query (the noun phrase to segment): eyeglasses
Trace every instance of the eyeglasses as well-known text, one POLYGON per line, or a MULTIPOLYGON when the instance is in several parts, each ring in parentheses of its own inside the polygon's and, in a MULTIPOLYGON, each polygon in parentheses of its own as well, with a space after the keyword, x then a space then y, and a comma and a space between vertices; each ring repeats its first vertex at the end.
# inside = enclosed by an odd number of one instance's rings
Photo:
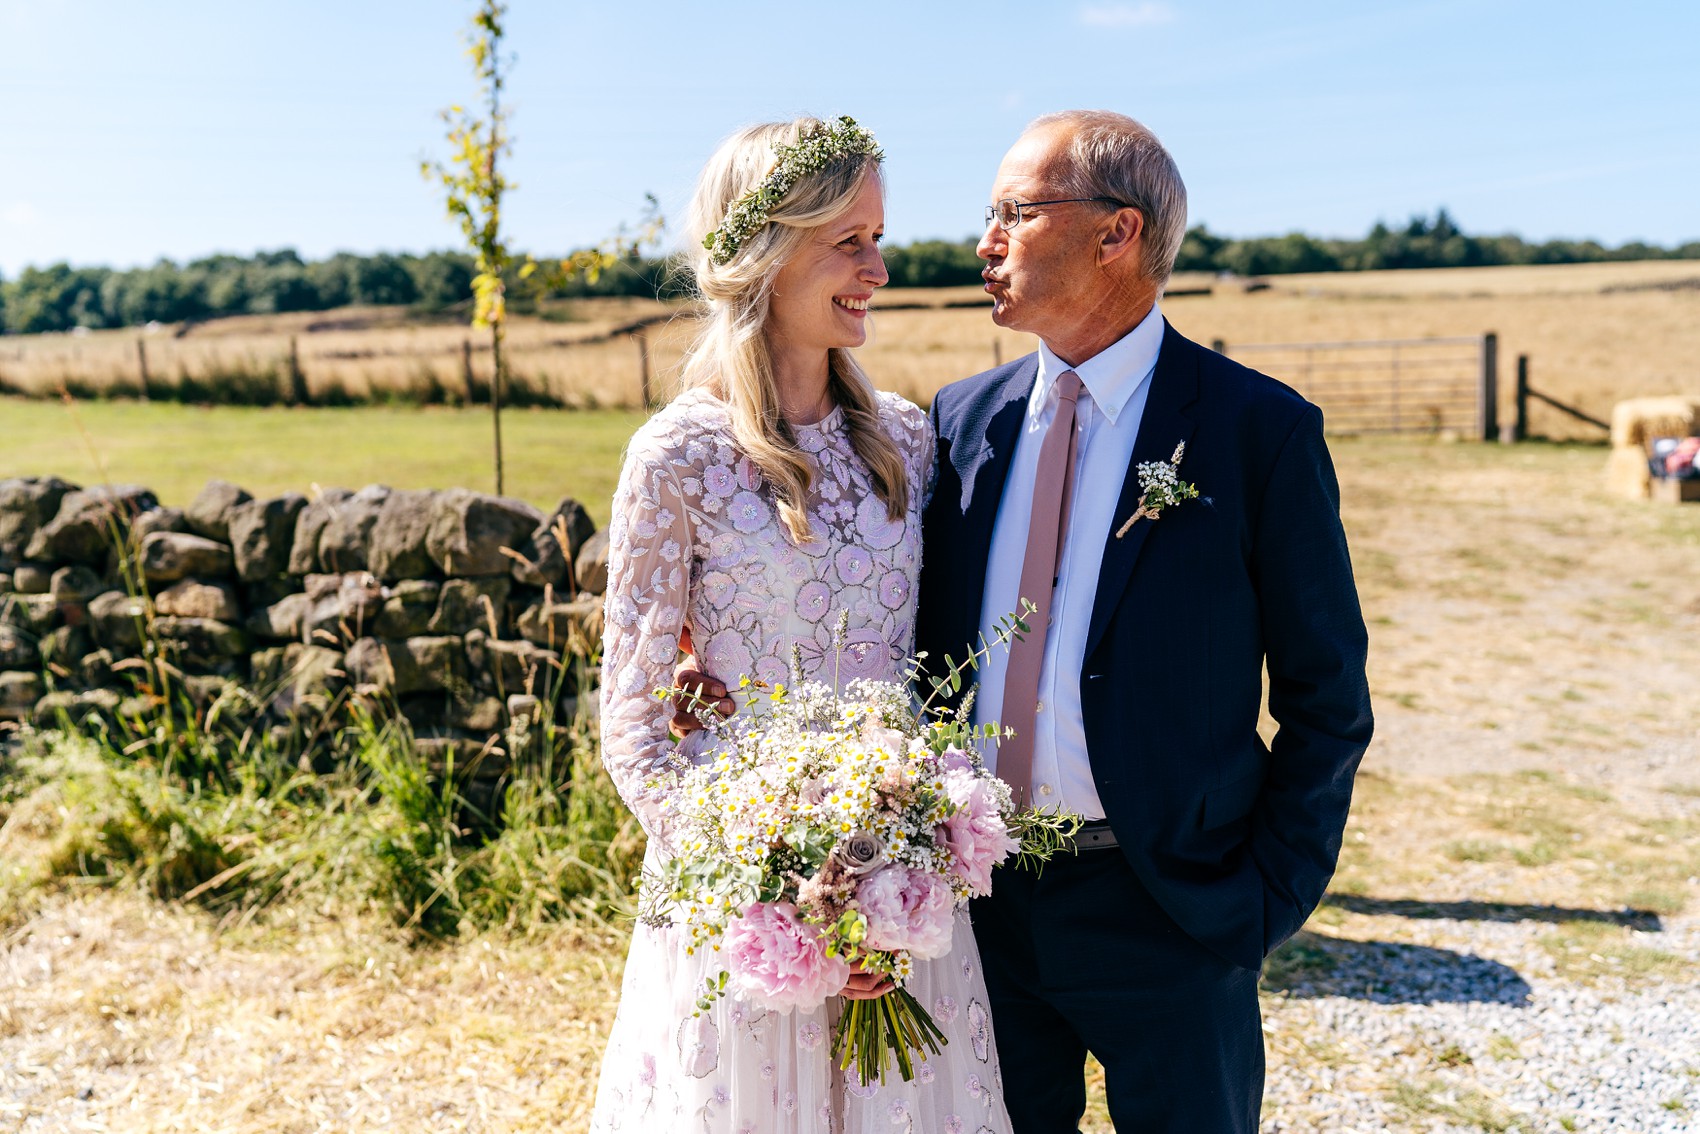
POLYGON ((1009 198, 999 200, 985 209, 985 221, 988 225, 995 220, 1003 230, 1010 230, 1018 226, 1024 218, 1022 210, 1036 207, 1070 203, 1110 203, 1121 209, 1135 207, 1117 199, 1104 196, 1085 198, 1063 199, 1027 202, 1009 198))

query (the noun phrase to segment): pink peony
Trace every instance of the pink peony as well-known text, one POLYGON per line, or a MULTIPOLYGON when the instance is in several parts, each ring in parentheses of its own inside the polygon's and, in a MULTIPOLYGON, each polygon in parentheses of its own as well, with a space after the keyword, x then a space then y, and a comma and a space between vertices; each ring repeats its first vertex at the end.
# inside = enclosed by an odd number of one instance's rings
POLYGON ((951 851, 955 859, 953 869, 977 896, 991 893, 991 869, 1019 849, 1019 842, 1012 837, 992 793, 992 784, 966 769, 949 771, 942 779, 946 793, 958 809, 937 830, 937 840, 951 851))
POLYGON ((794 1008, 813 1009, 842 990, 851 972, 845 960, 827 957, 819 931, 799 920, 795 906, 782 903, 754 903, 727 927, 724 944, 731 991, 745 999, 787 1014, 794 1008))
POLYGON ((955 903, 950 883, 941 877, 894 864, 883 867, 867 877, 859 884, 856 892, 857 906, 869 924, 865 944, 868 948, 883 951, 906 950, 919 959, 943 957, 951 949, 955 903))

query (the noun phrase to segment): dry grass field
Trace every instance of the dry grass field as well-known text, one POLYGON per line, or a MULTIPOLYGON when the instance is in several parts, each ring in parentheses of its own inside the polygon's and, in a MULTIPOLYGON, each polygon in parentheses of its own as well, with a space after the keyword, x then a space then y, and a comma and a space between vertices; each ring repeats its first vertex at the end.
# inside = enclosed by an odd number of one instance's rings
MULTIPOLYGON (((1700 621, 1700 509, 1616 501, 1599 489, 1600 451, 1591 447, 1343 439, 1335 448, 1371 636, 1378 723, 1331 899, 1268 971, 1264 1001, 1270 1068, 1264 1131, 1355 1130, 1427 1131, 1686 1130, 1700 1111, 1700 1050, 1682 1016, 1696 1000, 1700 962, 1700 702, 1691 650, 1700 621), (1646 1087, 1618 1084, 1626 1044, 1631 1062, 1662 1059, 1677 1070, 1646 1087), (1615 1126, 1599 1116, 1607 1105, 1643 1108, 1615 1126), (1560 1038, 1578 1031, 1579 1054, 1564 1064, 1560 1038)), ((312 909, 284 909, 243 930, 218 932, 205 913, 90 885, 52 894, 8 897, 0 874, 0 1131, 581 1131, 624 957, 619 930, 570 927, 522 938, 489 935, 435 947, 408 946, 387 925, 312 909)), ((30 843, 0 821, 0 862, 16 870, 30 843)), ((1085 1130, 1110 1130, 1097 1094, 1085 1130)))
MULTIPOLYGON (((1501 352, 1501 418, 1510 418, 1514 359, 1527 353, 1534 386, 1603 420, 1621 397, 1700 390, 1700 263, 1644 263, 1352 273, 1270 277, 1262 291, 1203 277, 1176 278, 1176 292, 1211 287, 1211 294, 1175 294, 1163 303, 1166 314, 1182 332, 1201 342, 1258 343, 1464 336, 1498 332, 1501 352)), ((153 383, 231 373, 274 384, 287 374, 291 339, 301 373, 315 398, 337 389, 359 399, 422 394, 439 387, 454 401, 465 388, 463 344, 471 342, 474 374, 488 374, 488 354, 464 326, 445 322, 420 322, 392 309, 349 309, 325 313, 237 318, 183 328, 0 338, 0 384, 39 395, 68 378, 89 386, 134 389, 138 373, 137 342, 142 341, 153 383)), ((673 316, 645 332, 654 396, 664 398, 676 387, 679 360, 695 329, 690 310, 635 300, 590 300, 559 308, 571 322, 516 317, 510 336, 514 374, 568 406, 634 407, 641 403, 640 344, 618 329, 650 316, 673 316)), ((879 384, 925 403, 940 385, 1033 349, 1029 337, 997 329, 975 304, 978 288, 885 292, 864 361, 879 384)), ((1533 432, 1555 438, 1598 439, 1594 428, 1537 405, 1533 432)))

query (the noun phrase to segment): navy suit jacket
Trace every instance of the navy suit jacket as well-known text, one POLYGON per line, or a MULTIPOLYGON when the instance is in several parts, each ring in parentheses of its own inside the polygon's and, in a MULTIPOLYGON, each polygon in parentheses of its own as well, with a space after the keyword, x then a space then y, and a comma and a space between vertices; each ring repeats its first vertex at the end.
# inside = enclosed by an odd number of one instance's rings
MULTIPOLYGON (((1128 472, 1120 490, 1115 527, 1135 511, 1140 493, 1134 465, 1168 460, 1179 441, 1187 444, 1179 474, 1202 494, 1105 541, 1080 687, 1091 770, 1113 831, 1138 877, 1177 924, 1225 959, 1251 969, 1302 925, 1320 899, 1337 861, 1354 773, 1373 731, 1365 668, 1367 641, 1339 513, 1337 480, 1324 442, 1321 412, 1286 386, 1201 347, 1167 326, 1128 472), (1267 746, 1257 734, 1265 664, 1276 734, 1267 746)), ((993 526, 1039 361, 1032 355, 941 389, 930 412, 939 441, 936 486, 926 511, 917 644, 934 659, 964 656, 977 635, 993 526)))

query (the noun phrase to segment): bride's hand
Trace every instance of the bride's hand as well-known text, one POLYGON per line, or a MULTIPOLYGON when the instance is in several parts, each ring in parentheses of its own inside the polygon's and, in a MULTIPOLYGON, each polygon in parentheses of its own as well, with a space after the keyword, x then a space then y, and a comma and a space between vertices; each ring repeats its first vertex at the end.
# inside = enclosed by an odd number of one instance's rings
POLYGON ((867 971, 859 965, 855 965, 845 987, 840 994, 846 999, 857 1000, 872 1000, 889 993, 895 987, 890 977, 885 974, 867 971))
MULTIPOLYGON (((673 679, 674 687, 692 691, 700 702, 707 702, 723 717, 730 717, 735 710, 735 704, 728 696, 724 685, 696 668, 697 660, 688 653, 676 668, 673 679)), ((704 728, 693 712, 693 701, 678 696, 674 701, 674 714, 669 724, 675 736, 681 737, 704 728)))

